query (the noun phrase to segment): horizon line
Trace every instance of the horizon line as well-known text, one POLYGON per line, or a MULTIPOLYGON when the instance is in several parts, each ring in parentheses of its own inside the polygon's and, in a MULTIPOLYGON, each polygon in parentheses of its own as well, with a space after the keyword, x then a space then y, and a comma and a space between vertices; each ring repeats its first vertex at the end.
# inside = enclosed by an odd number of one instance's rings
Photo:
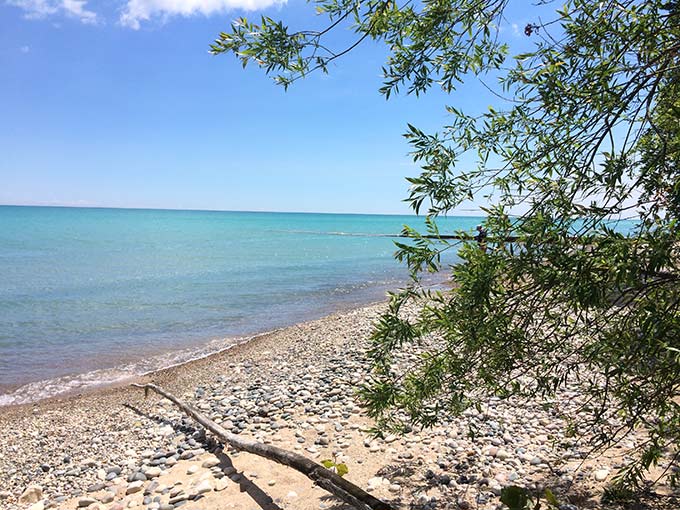
MULTIPOLYGON (((198 212, 216 212, 239 213, 261 213, 265 214, 269 213, 282 214, 316 214, 339 215, 365 215, 388 216, 402 216, 425 217, 425 214, 407 213, 382 213, 350 212, 298 211, 255 210, 214 209, 179 208, 161 207, 127 207, 95 205, 75 205, 53 204, 22 204, 0 203, 0 207, 30 207, 53 208, 80 209, 99 209, 122 210, 165 211, 198 212)), ((470 217, 484 217, 483 213, 478 215, 469 214, 470 217)))

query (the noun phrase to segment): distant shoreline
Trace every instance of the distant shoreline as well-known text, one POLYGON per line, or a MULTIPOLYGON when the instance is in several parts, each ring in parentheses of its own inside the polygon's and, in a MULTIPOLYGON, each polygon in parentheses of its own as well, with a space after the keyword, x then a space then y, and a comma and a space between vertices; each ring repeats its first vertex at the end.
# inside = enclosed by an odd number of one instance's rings
MULTIPOLYGON (((409 212, 392 212, 388 213, 376 212, 361 212, 351 211, 345 212, 333 211, 329 212, 325 211, 287 211, 265 210, 243 210, 221 209, 174 208, 152 207, 128 207, 97 205, 71 205, 49 204, 0 204, 0 207, 25 207, 48 208, 75 209, 92 209, 115 210, 146 211, 169 211, 192 212, 239 213, 286 214, 299 215, 303 214, 326 215, 336 215, 343 216, 347 215, 358 216, 398 216, 411 217, 415 219, 422 218, 425 216, 409 212)), ((482 211, 458 211, 455 216, 483 218, 482 211)))

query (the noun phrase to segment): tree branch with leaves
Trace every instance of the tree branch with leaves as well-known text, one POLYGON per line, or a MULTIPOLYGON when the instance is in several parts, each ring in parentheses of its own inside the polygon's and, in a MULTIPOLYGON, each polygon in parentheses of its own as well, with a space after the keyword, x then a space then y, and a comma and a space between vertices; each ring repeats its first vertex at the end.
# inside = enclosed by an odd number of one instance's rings
MULTIPOLYGON (((316 69, 327 73, 329 64, 368 38, 384 43, 390 53, 382 70, 385 82, 379 92, 388 98, 394 93, 423 94, 435 86, 450 94, 461 83, 478 79, 499 103, 482 112, 467 112, 460 103, 446 106, 451 119, 438 133, 428 134, 410 124, 405 135, 421 173, 408 179, 411 187, 407 200, 416 212, 427 215, 429 236, 407 231, 413 242, 399 242, 397 256, 410 266, 413 282, 394 296, 372 335, 373 378, 360 394, 381 427, 427 426, 487 395, 527 397, 553 395, 571 381, 579 380, 589 412, 572 422, 573 432, 589 434, 595 446, 605 448, 639 426, 647 430, 648 442, 621 476, 620 483, 636 486, 646 470, 669 452, 676 468, 680 441, 680 282, 678 244, 680 212, 680 4, 661 0, 590 1, 574 0, 552 7, 550 20, 535 19, 524 30, 532 49, 515 55, 506 39, 508 1, 474 0, 430 0, 419 2, 323 0, 315 2, 318 12, 330 20, 326 30, 296 32, 266 17, 258 25, 241 19, 211 46, 212 53, 235 53, 245 65, 253 61, 285 87, 316 69), (436 218, 482 197, 487 200, 485 225, 490 242, 484 251, 473 240, 461 242, 456 265, 443 269, 440 252, 453 246, 437 237, 436 218), (394 371, 392 352, 427 338, 434 339, 433 349, 408 374, 394 371), (449 292, 430 292, 419 285, 421 271, 449 269, 454 286, 449 292), (353 42, 337 50, 325 46, 329 32, 349 28, 356 34, 353 42), (416 320, 402 314, 405 304, 427 298, 416 320), (621 425, 614 429, 607 418, 615 416, 621 425)), ((542 12, 553 5, 544 1, 542 12)))

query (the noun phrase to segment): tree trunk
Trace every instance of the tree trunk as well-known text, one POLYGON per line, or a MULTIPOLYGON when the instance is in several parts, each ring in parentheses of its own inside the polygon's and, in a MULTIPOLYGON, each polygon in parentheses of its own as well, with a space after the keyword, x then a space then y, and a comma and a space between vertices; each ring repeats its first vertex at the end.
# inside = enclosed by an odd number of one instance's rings
POLYGON ((323 466, 299 454, 274 446, 246 439, 231 433, 160 387, 153 384, 133 384, 132 386, 144 389, 146 395, 150 389, 171 401, 186 414, 212 433, 221 440, 238 450, 257 455, 290 467, 305 475, 319 486, 331 493, 343 501, 361 510, 393 510, 392 506, 374 497, 362 489, 323 466))

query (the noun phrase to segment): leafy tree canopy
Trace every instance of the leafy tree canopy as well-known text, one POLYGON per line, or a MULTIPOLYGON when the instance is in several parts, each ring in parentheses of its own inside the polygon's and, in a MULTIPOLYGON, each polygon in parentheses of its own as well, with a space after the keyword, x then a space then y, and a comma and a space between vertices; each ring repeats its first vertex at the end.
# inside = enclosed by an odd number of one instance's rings
POLYGON ((410 287, 396 294, 373 334, 374 378, 361 394, 382 426, 427 426, 486 395, 513 396, 549 395, 578 380, 585 398, 583 414, 573 417, 573 432, 587 432, 603 447, 639 425, 649 428, 649 439, 621 480, 638 483, 646 468, 680 445, 680 300, 678 242, 680 211, 680 10, 675 0, 569 0, 563 5, 545 4, 553 17, 526 25, 524 32, 532 43, 531 51, 514 55, 507 44, 506 0, 314 0, 319 13, 330 19, 326 30, 295 32, 267 17, 255 24, 242 19, 212 44, 213 53, 233 52, 245 64, 253 60, 285 87, 314 70, 327 71, 329 63, 369 38, 384 42, 389 50, 381 93, 389 98, 395 92, 421 94, 436 86, 449 93, 465 80, 492 78, 499 105, 479 115, 454 104, 447 107, 451 121, 434 135, 409 125, 406 135, 422 173, 412 178, 408 200, 416 212, 426 212, 432 239, 407 231, 416 241, 399 245, 398 256, 407 262, 415 279, 410 287), (418 285, 420 271, 440 268, 440 253, 452 246, 437 237, 436 218, 481 195, 488 200, 486 248, 471 240, 459 247, 460 262, 451 268, 454 287, 450 292, 431 292, 418 285), (432 347, 416 366, 404 373, 396 369, 394 354, 409 343, 425 341, 432 347), (331 31, 350 26, 357 40, 340 51, 325 45, 331 31), (405 313, 404 304, 428 296, 417 318, 405 313))

